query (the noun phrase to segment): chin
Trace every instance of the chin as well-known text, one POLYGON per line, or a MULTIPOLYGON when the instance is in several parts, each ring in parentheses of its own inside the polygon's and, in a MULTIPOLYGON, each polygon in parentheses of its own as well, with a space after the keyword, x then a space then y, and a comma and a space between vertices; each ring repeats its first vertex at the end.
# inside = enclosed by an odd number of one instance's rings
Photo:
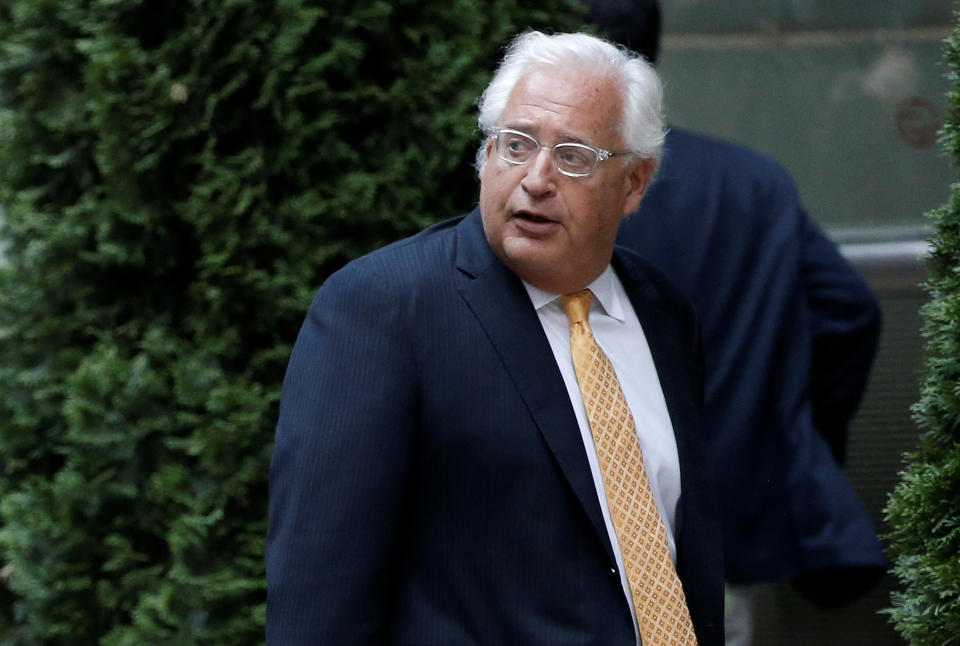
POLYGON ((557 264, 559 255, 552 250, 543 248, 547 246, 543 242, 523 238, 514 240, 508 240, 504 242, 503 253, 514 265, 523 265, 535 270, 544 270, 557 264))

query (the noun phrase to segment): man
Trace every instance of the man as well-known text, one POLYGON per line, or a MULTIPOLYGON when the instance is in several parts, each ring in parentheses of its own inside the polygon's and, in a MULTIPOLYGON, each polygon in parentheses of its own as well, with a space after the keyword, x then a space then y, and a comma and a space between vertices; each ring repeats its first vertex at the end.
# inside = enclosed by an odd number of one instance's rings
MULTIPOLYGON (((723 466, 717 489, 724 514, 725 561, 733 599, 740 611, 726 618, 732 644, 750 644, 750 588, 740 585, 791 579, 808 598, 832 606, 853 600, 880 577, 887 565, 870 518, 842 473, 848 426, 860 402, 879 339, 880 310, 871 290, 804 210, 791 179, 777 163, 742 148, 672 127, 666 139, 663 163, 638 212, 625 219, 618 242, 648 258, 686 293, 702 318, 706 376, 704 432, 711 458, 723 466)), ((657 60, 661 12, 656 0, 588 0, 590 18, 606 36, 643 54, 651 63, 657 60)))
POLYGON ((479 122, 486 138, 479 156, 480 209, 352 262, 325 282, 310 309, 287 368, 271 472, 271 514, 267 548, 268 601, 267 634, 269 644, 618 645, 695 644, 722 644, 722 568, 718 529, 698 435, 700 387, 697 325, 687 304, 637 256, 613 248, 620 219, 637 207, 657 163, 663 134, 660 82, 648 64, 588 35, 527 33, 515 39, 481 101, 479 122))

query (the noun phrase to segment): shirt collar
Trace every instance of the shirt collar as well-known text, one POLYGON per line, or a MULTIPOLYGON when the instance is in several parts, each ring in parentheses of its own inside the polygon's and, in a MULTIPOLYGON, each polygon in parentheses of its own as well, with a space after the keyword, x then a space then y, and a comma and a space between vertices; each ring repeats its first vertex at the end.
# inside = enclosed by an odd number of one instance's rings
MULTIPOLYGON (((587 287, 594 293, 594 300, 608 316, 622 322, 624 321, 623 306, 620 293, 615 287, 616 276, 611 266, 607 265, 606 269, 587 287)), ((526 282, 522 281, 536 310, 539 310, 554 302, 561 306, 556 299, 560 294, 548 292, 538 288, 526 282)))

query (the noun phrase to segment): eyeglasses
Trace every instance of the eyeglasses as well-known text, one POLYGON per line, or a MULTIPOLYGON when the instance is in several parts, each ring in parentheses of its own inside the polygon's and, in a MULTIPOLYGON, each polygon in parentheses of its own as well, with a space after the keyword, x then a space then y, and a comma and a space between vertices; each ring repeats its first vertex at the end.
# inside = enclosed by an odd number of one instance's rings
MULTIPOLYGON (((614 157, 632 155, 632 151, 611 151, 585 144, 570 142, 554 144, 551 149, 552 162, 558 171, 567 176, 576 178, 590 176, 601 162, 614 157)), ((525 164, 544 146, 535 138, 525 133, 516 130, 500 128, 493 128, 490 132, 494 138, 496 151, 499 157, 510 164, 517 165, 525 164)))

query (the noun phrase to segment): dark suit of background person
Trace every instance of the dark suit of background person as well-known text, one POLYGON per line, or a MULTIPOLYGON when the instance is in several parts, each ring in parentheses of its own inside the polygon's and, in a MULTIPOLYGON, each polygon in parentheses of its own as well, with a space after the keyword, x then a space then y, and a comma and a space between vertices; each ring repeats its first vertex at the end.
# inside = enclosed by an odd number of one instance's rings
MULTIPOLYGON (((706 365, 705 432, 711 456, 725 466, 719 483, 721 504, 726 508, 725 536, 727 579, 739 583, 782 580, 817 571, 849 567, 880 571, 887 565, 869 516, 841 471, 847 428, 861 398, 878 340, 881 312, 869 288, 803 210, 791 180, 777 164, 741 148, 678 129, 670 129, 661 170, 638 211, 623 222, 618 241, 657 265, 691 298, 702 319, 706 365)), ((844 577, 819 591, 821 600, 843 600, 844 577)))
MULTIPOLYGON (((812 600, 827 604, 843 603, 862 593, 887 567, 872 521, 842 473, 848 426, 860 402, 879 339, 881 312, 871 290, 804 210, 792 181, 778 164, 743 148, 672 127, 665 142, 663 162, 638 211, 625 219, 617 241, 657 265, 690 298, 702 319, 706 374, 704 433, 711 457, 724 467, 718 482, 719 498, 724 509, 726 577, 735 584, 793 579, 812 600)), ((656 61, 660 27, 659 4, 643 0, 588 0, 591 21, 608 37, 656 61)))
MULTIPOLYGON (((285 379, 271 471, 270 527, 267 546, 268 642, 273 645, 337 644, 535 645, 590 644, 613 646, 635 644, 635 634, 574 412, 548 341, 521 280, 490 248, 479 209, 353 261, 330 277, 319 290, 298 336, 285 379)), ((687 303, 648 264, 630 251, 615 249, 612 262, 649 341, 676 437, 683 488, 677 515, 677 565, 701 646, 722 645, 722 571, 719 527, 698 435, 701 388, 697 323, 687 303)))

